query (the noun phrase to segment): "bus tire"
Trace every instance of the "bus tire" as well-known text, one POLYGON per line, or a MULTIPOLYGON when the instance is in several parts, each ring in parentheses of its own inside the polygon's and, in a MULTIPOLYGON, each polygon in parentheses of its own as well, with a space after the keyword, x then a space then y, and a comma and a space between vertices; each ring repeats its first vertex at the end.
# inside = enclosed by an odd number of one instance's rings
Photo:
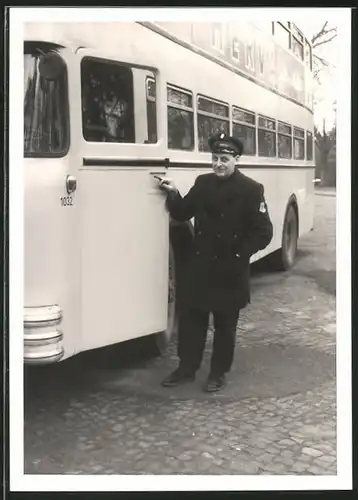
POLYGON ((291 202, 287 208, 283 227, 282 240, 282 245, 280 249, 273 254, 274 260, 274 265, 277 270, 286 271, 292 268, 295 262, 298 240, 298 217, 297 210, 294 204, 291 202))

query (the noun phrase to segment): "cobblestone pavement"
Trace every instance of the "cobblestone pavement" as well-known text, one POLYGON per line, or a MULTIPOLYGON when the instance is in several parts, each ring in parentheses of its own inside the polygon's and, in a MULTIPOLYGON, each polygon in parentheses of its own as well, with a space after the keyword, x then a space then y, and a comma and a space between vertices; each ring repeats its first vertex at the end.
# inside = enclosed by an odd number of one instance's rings
POLYGON ((176 362, 174 345, 170 346, 164 357, 147 359, 139 356, 130 364, 121 363, 121 354, 114 349, 72 359, 58 365, 27 371, 25 382, 25 473, 112 474, 270 474, 336 475, 335 331, 335 198, 317 195, 315 230, 301 239, 297 265, 290 273, 275 273, 254 269, 252 281, 252 305, 243 311, 238 327, 236 358, 227 389, 217 395, 208 395, 201 390, 207 375, 212 337, 210 333, 204 363, 195 383, 171 390, 160 387, 159 383, 176 362))

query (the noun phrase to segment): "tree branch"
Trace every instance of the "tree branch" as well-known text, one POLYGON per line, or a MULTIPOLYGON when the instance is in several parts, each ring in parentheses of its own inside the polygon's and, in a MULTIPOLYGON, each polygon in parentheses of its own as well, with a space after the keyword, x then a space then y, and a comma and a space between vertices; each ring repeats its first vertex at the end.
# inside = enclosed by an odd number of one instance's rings
POLYGON ((314 59, 319 61, 323 66, 328 67, 330 64, 327 60, 321 57, 316 55, 315 53, 313 56, 314 59))
POLYGON ((311 41, 312 45, 313 45, 315 41, 319 38, 324 35, 326 26, 327 26, 328 22, 329 21, 326 21, 319 32, 313 36, 311 41))
POLYGON ((330 38, 317 43, 313 45, 313 48, 316 48, 322 45, 330 42, 335 38, 337 37, 337 34, 334 35, 330 38))

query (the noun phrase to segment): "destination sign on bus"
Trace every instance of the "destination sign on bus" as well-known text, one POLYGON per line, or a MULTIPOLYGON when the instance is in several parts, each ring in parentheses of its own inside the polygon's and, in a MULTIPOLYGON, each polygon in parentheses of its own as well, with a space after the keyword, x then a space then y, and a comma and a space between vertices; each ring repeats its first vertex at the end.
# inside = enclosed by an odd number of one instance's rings
POLYGON ((238 70, 244 75, 287 97, 292 99, 310 108, 312 107, 311 83, 311 76, 304 63, 291 53, 279 46, 269 34, 261 31, 249 23, 194 23, 172 22, 154 22, 158 27, 174 35, 181 41, 188 43, 195 48, 199 49, 238 70))

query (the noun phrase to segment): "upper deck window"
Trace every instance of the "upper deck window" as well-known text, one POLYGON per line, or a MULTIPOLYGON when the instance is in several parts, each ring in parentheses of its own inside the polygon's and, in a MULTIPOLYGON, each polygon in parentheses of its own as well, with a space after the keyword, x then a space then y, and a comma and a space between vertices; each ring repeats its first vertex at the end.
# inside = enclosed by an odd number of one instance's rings
POLYGON ((24 155, 34 157, 56 157, 63 156, 67 153, 69 146, 68 92, 67 91, 67 69, 65 63, 54 46, 32 43, 24 44, 24 155))
MULTIPOLYGON (((278 43, 283 47, 290 50, 294 53, 296 57, 303 61, 307 58, 306 49, 306 45, 304 37, 302 33, 294 23, 283 21, 274 23, 274 34, 278 43)), ((311 66, 310 61, 307 65, 311 66)))
POLYGON ((157 141, 156 117, 155 74, 151 71, 143 68, 136 68, 116 62, 86 57, 82 60, 81 68, 83 136, 86 141, 95 142, 145 143, 157 141))
POLYGON ((213 47, 217 50, 221 52, 225 51, 224 50, 224 43, 223 24, 221 23, 213 23, 212 28, 212 38, 211 42, 213 47))
POLYGON ((304 60, 304 46, 303 41, 301 41, 293 35, 292 38, 292 50, 293 52, 299 59, 304 60))
POLYGON ((284 23, 277 22, 274 26, 274 35, 278 42, 282 47, 286 49, 290 49, 291 47, 291 43, 290 39, 291 37, 289 29, 287 28, 283 25, 284 23))
POLYGON ((312 70, 312 51, 311 46, 307 40, 305 40, 305 63, 309 70, 312 70))
POLYGON ((167 89, 167 99, 168 121, 168 149, 190 150, 194 150, 194 135, 193 112, 193 97, 191 92, 168 84, 167 89))
POLYGON ((205 152, 209 152, 210 150, 208 143, 209 137, 219 132, 229 133, 230 128, 229 113, 229 104, 206 97, 199 96, 197 103, 197 115, 198 127, 199 147, 199 151, 205 152))
POLYGON ((233 132, 233 136, 239 138, 243 143, 243 154, 248 155, 256 155, 256 130, 255 126, 256 122, 256 118, 255 113, 235 107, 233 107, 232 110, 233 132))
POLYGON ((291 29, 293 36, 295 36, 299 42, 300 41, 302 44, 304 40, 304 37, 302 33, 294 23, 291 23, 291 29))

